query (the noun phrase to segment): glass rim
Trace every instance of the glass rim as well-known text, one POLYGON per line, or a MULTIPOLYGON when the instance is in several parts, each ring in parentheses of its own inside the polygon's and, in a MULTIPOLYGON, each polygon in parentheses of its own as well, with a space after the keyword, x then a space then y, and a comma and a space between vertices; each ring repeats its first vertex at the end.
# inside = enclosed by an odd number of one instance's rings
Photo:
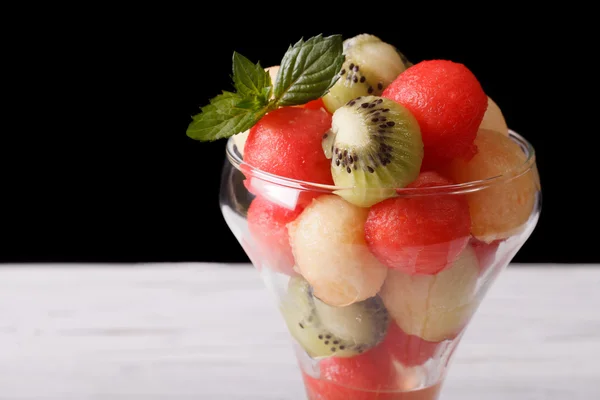
MULTIPOLYGON (((535 150, 531 143, 515 131, 509 129, 509 138, 517 143, 526 154, 527 158, 522 164, 515 166, 501 175, 479 180, 456 184, 417 188, 361 188, 361 190, 374 190, 391 189, 395 190, 398 196, 408 196, 432 194, 457 194, 477 191, 514 180, 522 176, 534 168, 536 159, 535 150)), ((251 177, 280 186, 307 191, 313 191, 334 193, 339 191, 356 189, 354 187, 348 187, 316 183, 289 178, 273 174, 259 169, 243 161, 242 156, 235 150, 233 136, 227 140, 226 149, 226 158, 234 167, 245 175, 250 174, 251 177)))

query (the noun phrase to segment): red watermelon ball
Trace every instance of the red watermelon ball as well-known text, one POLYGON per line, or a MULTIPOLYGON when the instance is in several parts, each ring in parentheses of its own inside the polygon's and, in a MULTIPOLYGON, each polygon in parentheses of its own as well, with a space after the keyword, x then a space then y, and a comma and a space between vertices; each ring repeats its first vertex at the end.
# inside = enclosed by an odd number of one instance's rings
POLYGON ((419 123, 424 144, 424 153, 423 170, 429 169, 458 157, 468 160, 476 153, 476 147, 473 143, 488 105, 487 96, 476 77, 465 65, 447 60, 428 60, 416 64, 399 75, 383 92, 381 96, 394 100, 410 110, 419 123))
POLYGON ((346 358, 330 357, 320 361, 320 380, 302 372, 309 400, 437 400, 440 386, 436 385, 420 390, 412 390, 417 382, 414 375, 404 373, 401 366, 397 366, 394 357, 386 347, 380 346, 354 357, 346 358))
POLYGON ((394 366, 391 354, 381 347, 376 347, 362 354, 352 357, 345 358, 337 357, 331 357, 321 360, 319 364, 320 374, 320 379, 314 378, 305 373, 304 378, 305 385, 309 394, 309 399, 338 400, 346 400, 350 399, 357 400, 396 399, 390 395, 388 398, 385 391, 397 390, 401 380, 394 366))
POLYGON ((303 208, 299 207, 292 209, 280 206, 258 195, 252 202, 248 210, 247 217, 248 227, 253 240, 256 244, 258 248, 260 258, 258 262, 265 261, 272 270, 290 275, 294 275, 294 259, 289 241, 288 231, 286 225, 294 220, 302 212, 303 208))
POLYGON ((330 163, 323 151, 322 145, 323 135, 331 128, 332 116, 323 109, 310 109, 298 107, 282 107, 267 114, 256 124, 251 128, 244 150, 244 161, 257 169, 276 175, 292 179, 321 184, 333 185, 330 163))
POLYGON ((435 400, 439 398, 440 384, 417 390, 399 391, 387 391, 382 389, 374 390, 362 390, 340 385, 327 380, 322 380, 314 378, 303 372, 303 374, 308 400, 435 400))
MULTIPOLYGON (((372 206, 365 224, 365 238, 370 250, 381 263, 408 274, 435 274, 452 265, 469 242, 471 223, 468 203, 463 194, 430 194, 411 197, 398 197, 385 200, 372 206)), ((435 172, 421 172, 417 179, 407 187, 411 188, 422 188, 451 185, 453 182, 435 172)))

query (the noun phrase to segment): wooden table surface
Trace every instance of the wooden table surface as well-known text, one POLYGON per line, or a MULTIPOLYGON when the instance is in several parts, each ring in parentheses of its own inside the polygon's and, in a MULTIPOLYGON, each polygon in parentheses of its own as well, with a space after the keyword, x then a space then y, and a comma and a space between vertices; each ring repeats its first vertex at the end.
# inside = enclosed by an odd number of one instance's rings
MULTIPOLYGON (((198 400, 305 400, 302 384, 287 332, 273 301, 256 271, 247 265, 194 264, 85 265, 0 266, 0 400, 198 400)), ((481 306, 458 349, 443 391, 442 400, 600 400, 600 266, 554 265, 512 265, 500 276, 481 306)))

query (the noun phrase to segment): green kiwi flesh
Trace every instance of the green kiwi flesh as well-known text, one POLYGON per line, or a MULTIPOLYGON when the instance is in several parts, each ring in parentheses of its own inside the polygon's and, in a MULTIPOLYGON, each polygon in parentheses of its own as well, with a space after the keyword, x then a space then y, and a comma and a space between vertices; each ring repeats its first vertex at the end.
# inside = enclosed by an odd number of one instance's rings
POLYGON ((287 296, 282 300, 281 311, 290 332, 293 337, 312 358, 322 358, 331 356, 342 357, 350 357, 360 354, 381 342, 386 334, 389 323, 389 316, 382 301, 378 296, 344 307, 334 307, 326 304, 313 296, 311 288, 307 281, 301 277, 292 277, 289 282, 287 296))
POLYGON ((405 58, 395 47, 382 41, 376 35, 362 34, 344 41, 343 50, 345 57, 345 61, 339 73, 339 78, 323 99, 324 104, 328 111, 332 113, 340 107, 356 97, 370 95, 380 95, 385 88, 401 73, 406 69, 405 58))
POLYGON ((396 188, 404 187, 416 179, 420 171, 423 157, 423 143, 418 122, 409 110, 392 100, 374 96, 364 96, 352 100, 333 114, 332 127, 328 135, 334 137, 333 143, 330 147, 332 175, 335 185, 349 189, 341 189, 335 192, 351 203, 363 207, 368 207, 387 198, 396 196, 396 188))
POLYGON ((373 89, 370 82, 367 81, 365 76, 359 71, 359 66, 346 59, 339 74, 339 78, 329 91, 323 98, 323 102, 327 110, 332 113, 353 98, 366 95, 373 92, 373 89))

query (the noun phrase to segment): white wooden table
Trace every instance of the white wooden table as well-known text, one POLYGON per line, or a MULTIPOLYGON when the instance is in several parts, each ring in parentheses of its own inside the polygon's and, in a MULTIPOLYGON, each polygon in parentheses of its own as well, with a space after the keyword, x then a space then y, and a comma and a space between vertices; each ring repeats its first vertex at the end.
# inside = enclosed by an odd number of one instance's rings
MULTIPOLYGON (((198 400, 304 400, 303 388, 288 337, 275 305, 255 270, 244 265, 182 264, 109 266, 108 265, 0 266, 0 400, 198 400)), ((585 400, 600 399, 600 266, 513 266, 504 271, 485 299, 459 347, 442 394, 442 400, 585 400)))

